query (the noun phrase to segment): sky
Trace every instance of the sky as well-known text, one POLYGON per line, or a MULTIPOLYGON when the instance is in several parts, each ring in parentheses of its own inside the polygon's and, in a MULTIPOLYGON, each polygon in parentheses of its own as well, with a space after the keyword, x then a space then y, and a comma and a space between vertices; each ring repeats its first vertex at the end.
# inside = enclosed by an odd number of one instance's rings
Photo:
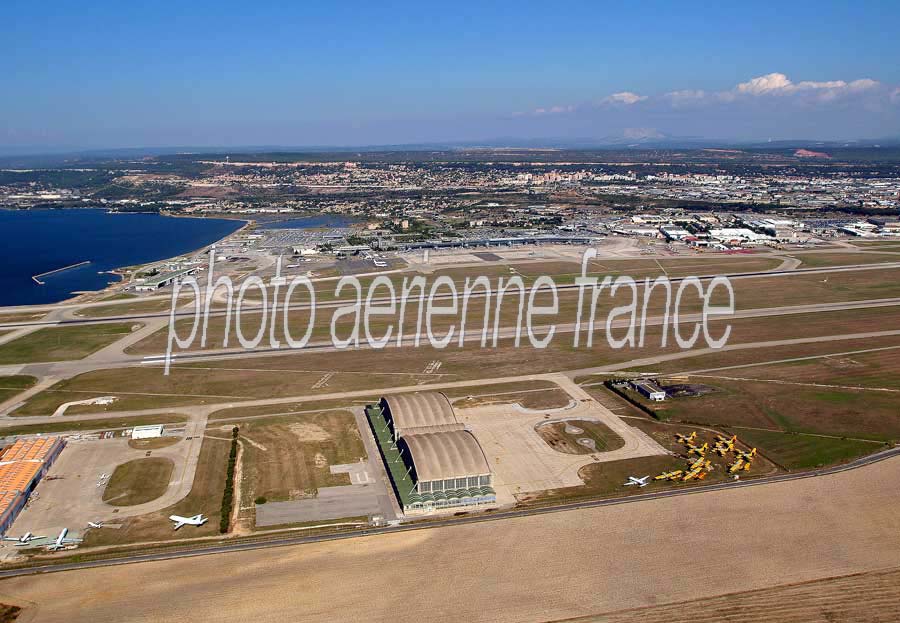
POLYGON ((900 136, 900 50, 896 36, 900 2, 844 2, 577 2, 435 3, 413 2, 163 2, 27 2, 7 0, 0 4, 0 152, 127 147, 303 145, 349 146, 511 140, 598 140, 610 137, 700 137, 712 140, 838 140, 900 136))

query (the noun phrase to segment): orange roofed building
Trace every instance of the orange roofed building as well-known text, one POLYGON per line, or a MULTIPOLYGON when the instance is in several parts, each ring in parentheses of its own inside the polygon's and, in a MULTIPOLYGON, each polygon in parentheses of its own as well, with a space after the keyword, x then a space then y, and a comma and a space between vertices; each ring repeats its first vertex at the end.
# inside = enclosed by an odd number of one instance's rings
POLYGON ((28 497, 48 470, 65 445, 63 439, 58 437, 41 437, 29 439, 21 439, 0 450, 0 534, 6 533, 27 501, 28 497))

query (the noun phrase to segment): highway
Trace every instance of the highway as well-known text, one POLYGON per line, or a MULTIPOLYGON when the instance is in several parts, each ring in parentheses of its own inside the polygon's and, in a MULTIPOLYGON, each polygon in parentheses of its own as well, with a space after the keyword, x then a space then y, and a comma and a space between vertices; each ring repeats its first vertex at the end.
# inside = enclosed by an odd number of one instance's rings
POLYGON ((295 546, 320 542, 353 539, 359 537, 494 521, 599 507, 636 503, 671 497, 701 494, 719 490, 760 486, 795 480, 820 477, 858 469, 900 455, 900 447, 893 447, 842 465, 803 472, 776 475, 749 480, 726 482, 637 494, 622 498, 590 500, 535 508, 527 508, 473 516, 451 518, 392 527, 371 528, 350 533, 275 538, 262 541, 245 541, 200 547, 178 549, 161 552, 129 555, 101 560, 53 563, 26 568, 0 570, 0 578, 34 575, 101 567, 149 562, 271 548, 295 546))

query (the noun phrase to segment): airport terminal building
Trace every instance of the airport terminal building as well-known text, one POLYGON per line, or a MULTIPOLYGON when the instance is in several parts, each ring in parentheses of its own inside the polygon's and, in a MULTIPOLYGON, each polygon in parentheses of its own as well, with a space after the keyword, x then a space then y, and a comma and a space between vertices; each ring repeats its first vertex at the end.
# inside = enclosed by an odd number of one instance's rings
POLYGON ((491 472, 486 456, 476 438, 456 417, 450 402, 444 394, 435 392, 383 396, 377 406, 368 411, 401 504, 405 512, 413 514, 449 508, 490 504, 496 501, 491 472))

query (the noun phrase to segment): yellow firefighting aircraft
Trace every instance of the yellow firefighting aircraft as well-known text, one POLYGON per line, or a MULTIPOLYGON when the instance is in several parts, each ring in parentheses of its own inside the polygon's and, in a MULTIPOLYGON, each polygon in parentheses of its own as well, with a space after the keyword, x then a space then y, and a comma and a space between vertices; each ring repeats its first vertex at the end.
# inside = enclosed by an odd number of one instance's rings
POLYGON ((676 434, 676 441, 687 445, 693 442, 697 434, 695 430, 688 435, 685 435, 680 433, 676 434))
POLYGON ((748 452, 738 450, 737 455, 742 459, 748 463, 752 462, 756 455, 757 449, 754 447, 748 452))
POLYGON ((654 477, 654 480, 675 480, 684 474, 684 470, 675 470, 673 471, 665 472, 661 474, 654 477))
POLYGON ((687 446, 689 450, 688 453, 689 455, 694 454, 700 457, 704 456, 709 447, 708 441, 701 446, 696 446, 692 444, 688 444, 687 446))
POLYGON ((704 469, 704 465, 701 465, 696 468, 691 470, 681 478, 682 481, 688 481, 694 479, 701 480, 705 478, 707 473, 704 469))
POLYGON ((736 434, 729 439, 717 434, 714 450, 720 456, 724 456, 728 452, 734 450, 737 439, 736 434))

